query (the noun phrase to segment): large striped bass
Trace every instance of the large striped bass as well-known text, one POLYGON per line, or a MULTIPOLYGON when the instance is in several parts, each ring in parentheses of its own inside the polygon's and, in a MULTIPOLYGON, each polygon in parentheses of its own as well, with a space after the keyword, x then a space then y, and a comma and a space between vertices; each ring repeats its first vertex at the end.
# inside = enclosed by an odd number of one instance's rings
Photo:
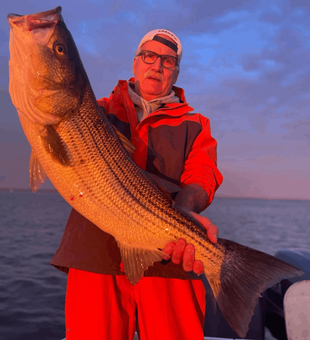
POLYGON ((200 224, 187 213, 178 208, 151 177, 136 165, 115 131, 98 105, 72 37, 61 16, 61 7, 49 11, 25 16, 9 14, 8 19, 11 27, 10 46, 10 95, 18 113, 23 130, 31 146, 32 152, 30 160, 30 183, 32 191, 36 191, 43 182, 48 177, 61 195, 71 206, 104 231, 114 236, 120 249, 126 275, 132 284, 136 284, 143 276, 145 270, 155 262, 167 259, 167 255, 161 251, 168 242, 182 238, 195 246, 196 259, 203 261, 205 275, 211 287, 222 313, 234 331, 242 337, 246 335, 254 309, 263 290, 284 278, 301 275, 301 271, 274 257, 227 240, 219 239, 217 244, 211 244, 200 224))

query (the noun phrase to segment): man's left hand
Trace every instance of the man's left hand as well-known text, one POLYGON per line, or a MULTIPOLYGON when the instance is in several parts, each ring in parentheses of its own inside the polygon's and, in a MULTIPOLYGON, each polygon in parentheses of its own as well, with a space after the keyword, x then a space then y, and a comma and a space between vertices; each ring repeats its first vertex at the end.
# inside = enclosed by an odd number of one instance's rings
MULTIPOLYGON (((181 238, 176 242, 170 242, 163 248, 163 252, 167 253, 170 256, 173 263, 178 264, 183 263, 183 269, 188 272, 188 271, 192 271, 199 275, 203 274, 203 263, 199 260, 195 260, 195 248, 191 243, 186 243, 185 239, 181 238)), ((209 240, 213 243, 217 242, 218 233, 218 229, 209 219, 194 212, 190 211, 189 213, 196 219, 201 223, 206 230, 209 240)))

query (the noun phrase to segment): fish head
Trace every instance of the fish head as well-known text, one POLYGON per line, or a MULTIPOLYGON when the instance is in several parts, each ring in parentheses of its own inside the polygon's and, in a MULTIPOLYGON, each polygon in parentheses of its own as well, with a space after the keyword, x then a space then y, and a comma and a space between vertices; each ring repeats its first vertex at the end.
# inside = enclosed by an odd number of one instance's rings
POLYGON ((44 125, 50 125, 58 123, 69 115, 77 111, 81 104, 86 83, 88 79, 74 41, 61 16, 61 6, 49 11, 24 16, 9 14, 8 19, 11 28, 10 39, 10 92, 13 103, 17 109, 29 118, 32 122, 44 125))

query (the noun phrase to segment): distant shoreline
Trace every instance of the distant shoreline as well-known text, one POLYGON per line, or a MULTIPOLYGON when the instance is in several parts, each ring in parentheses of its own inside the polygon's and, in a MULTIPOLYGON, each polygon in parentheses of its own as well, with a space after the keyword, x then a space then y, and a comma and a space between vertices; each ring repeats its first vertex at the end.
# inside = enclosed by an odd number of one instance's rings
POLYGON ((218 198, 226 198, 237 199, 235 198, 242 199, 254 199, 269 200, 273 200, 298 201, 310 201, 310 199, 300 198, 291 198, 273 197, 263 197, 245 196, 233 196, 222 194, 215 194, 215 197, 218 198))
MULTIPOLYGON (((310 199, 296 198, 289 198, 269 197, 263 197, 243 196, 233 196, 222 194, 215 194, 215 198, 219 198, 240 199, 255 199, 268 200, 272 200, 299 201, 310 201, 310 199)), ((31 192, 31 189, 15 188, 0 188, 0 192, 31 192)), ((38 193, 55 193, 58 191, 55 189, 40 189, 39 188, 38 193)))
MULTIPOLYGON (((0 188, 0 192, 32 192, 31 189, 14 188, 0 188)), ((39 189, 38 192, 44 193, 48 193, 57 192, 57 190, 55 189, 39 189)))

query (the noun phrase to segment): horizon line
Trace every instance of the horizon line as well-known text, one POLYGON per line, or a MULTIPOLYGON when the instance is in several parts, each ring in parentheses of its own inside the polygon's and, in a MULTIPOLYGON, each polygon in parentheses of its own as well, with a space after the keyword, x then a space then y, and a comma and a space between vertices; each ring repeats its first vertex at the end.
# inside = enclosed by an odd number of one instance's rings
MULTIPOLYGON (((309 199, 305 198, 291 198, 285 197, 287 198, 280 197, 276 197, 256 196, 236 195, 217 194, 215 193, 214 197, 217 198, 227 198, 236 199, 234 198, 243 199, 252 199, 273 200, 283 200, 304 201, 310 201, 310 197, 309 199)), ((0 192, 32 192, 30 188, 1 188, 0 186, 0 192)), ((42 188, 37 191, 37 192, 46 193, 58 192, 56 189, 52 188, 50 189, 42 188)))

